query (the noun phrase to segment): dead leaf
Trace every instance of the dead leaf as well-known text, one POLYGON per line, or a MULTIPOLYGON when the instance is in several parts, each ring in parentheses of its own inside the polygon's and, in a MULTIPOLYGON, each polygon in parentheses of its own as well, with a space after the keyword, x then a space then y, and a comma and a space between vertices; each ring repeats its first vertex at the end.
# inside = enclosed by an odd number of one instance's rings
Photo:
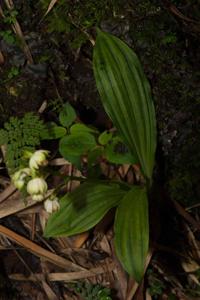
MULTIPOLYGON (((77 272, 59 273, 53 273, 47 274, 47 277, 48 281, 63 281, 70 282, 76 280, 83 279, 106 273, 107 272, 111 272, 115 268, 115 264, 114 263, 110 263, 110 264, 100 266, 100 267, 91 268, 90 270, 81 271, 77 272)), ((17 274, 12 274, 8 277, 13 280, 24 281, 35 281, 44 279, 44 275, 42 274, 36 274, 28 276, 25 276, 21 274, 15 273, 17 274)))
POLYGON ((15 186, 12 184, 11 184, 1 193, 0 194, 0 203, 7 199, 7 198, 13 194, 16 190, 15 186))
POLYGON ((51 0, 49 4, 48 8, 45 14, 44 13, 44 17, 47 16, 47 15, 53 8, 55 4, 56 4, 58 0, 51 0))
POLYGON ((45 249, 33 242, 25 238, 5 227, 1 225, 0 226, 0 234, 4 235, 18 244, 25 248, 32 253, 39 257, 51 262, 52 263, 65 269, 78 270, 85 270, 85 269, 75 264, 70 261, 51 252, 45 249))
POLYGON ((51 288, 46 282, 46 281, 43 280, 42 283, 43 288, 49 300, 58 300, 58 297, 57 296, 51 288))

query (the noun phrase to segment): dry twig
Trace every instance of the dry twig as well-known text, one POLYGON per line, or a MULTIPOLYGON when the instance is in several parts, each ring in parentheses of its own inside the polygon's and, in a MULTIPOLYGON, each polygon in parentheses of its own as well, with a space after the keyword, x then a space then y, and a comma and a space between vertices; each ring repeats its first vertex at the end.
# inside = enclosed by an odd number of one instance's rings
POLYGON ((51 252, 45 249, 33 242, 25 238, 5 227, 1 225, 0 226, 0 234, 4 235, 8 238, 25 248, 29 251, 37 256, 50 262, 65 269, 77 270, 81 271, 80 270, 85 271, 85 269, 75 264, 70 261, 51 252))

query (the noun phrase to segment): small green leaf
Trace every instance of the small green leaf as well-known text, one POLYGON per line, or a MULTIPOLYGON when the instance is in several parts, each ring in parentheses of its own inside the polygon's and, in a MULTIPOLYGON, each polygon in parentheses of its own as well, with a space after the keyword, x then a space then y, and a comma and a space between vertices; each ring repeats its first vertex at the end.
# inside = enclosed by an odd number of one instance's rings
POLYGON ((114 228, 115 232, 115 246, 117 255, 125 270, 139 283, 143 277, 144 274, 145 262, 147 256, 149 243, 149 232, 148 209, 148 201, 146 189, 142 188, 138 186, 135 186, 127 193, 120 203, 117 209, 114 228))
POLYGON ((127 147, 123 142, 121 138, 117 137, 114 137, 111 142, 106 145, 105 152, 105 156, 108 161, 112 163, 121 164, 134 164, 139 162, 133 157, 133 156, 130 152, 127 147))
POLYGON ((78 123, 73 125, 72 125, 70 129, 70 133, 73 134, 78 134, 87 132, 90 133, 98 133, 98 130, 91 128, 84 124, 78 123))
POLYGON ((65 128, 61 126, 57 126, 56 123, 52 122, 45 123, 46 127, 41 133, 41 138, 44 139, 50 140, 51 139, 57 139, 62 137, 67 134, 66 128, 65 128))
POLYGON ((59 146, 59 150, 62 156, 67 159, 68 156, 70 155, 74 156, 78 156, 88 153, 86 152, 92 149, 96 146, 96 142, 94 136, 88 133, 83 133, 82 131, 82 133, 74 135, 70 135, 63 137, 60 141, 59 146))
POLYGON ((76 117, 76 113, 73 107, 68 103, 67 103, 65 104, 64 104, 62 109, 59 115, 59 120, 62 126, 67 127, 67 128, 75 121, 76 117))
POLYGON ((59 211, 54 213, 49 219, 44 233, 45 237, 68 236, 80 233, 90 229, 100 221, 107 212, 111 208, 116 206, 123 197, 126 191, 122 190, 119 185, 115 184, 105 185, 107 184, 90 182, 91 183, 84 183, 73 192, 64 196, 60 201, 61 206, 59 211))
POLYGON ((113 134, 111 132, 105 131, 103 133, 102 132, 98 138, 98 140, 99 144, 104 145, 106 145, 112 138, 113 134))

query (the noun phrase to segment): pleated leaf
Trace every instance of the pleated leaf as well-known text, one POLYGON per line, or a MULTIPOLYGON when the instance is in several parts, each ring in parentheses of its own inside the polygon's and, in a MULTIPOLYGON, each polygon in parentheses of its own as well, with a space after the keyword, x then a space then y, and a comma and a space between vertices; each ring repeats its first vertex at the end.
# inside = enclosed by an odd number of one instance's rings
POLYGON ((137 157, 138 162, 140 163, 144 174, 147 178, 151 179, 154 164, 154 160, 156 145, 156 126, 154 106, 152 100, 150 86, 147 80, 137 56, 127 45, 118 38, 110 34, 98 30, 97 40, 94 48, 93 61, 94 72, 97 86, 99 92, 105 109, 110 118, 124 140, 131 152, 133 157, 137 157))
POLYGON ((146 189, 136 186, 131 189, 125 196, 120 203, 117 209, 114 228, 115 232, 115 245, 116 253, 124 268, 137 282, 140 282, 144 275, 145 261, 148 253, 149 235, 148 208, 148 201, 147 196, 146 189))
POLYGON ((107 212, 110 208, 117 206, 119 202, 124 196, 127 191, 122 189, 118 184, 112 184, 108 185, 100 183, 84 183, 73 192, 64 196, 60 201, 61 206, 59 211, 55 212, 49 219, 44 234, 46 237, 67 236, 83 232, 88 230, 97 224, 103 217, 107 212))

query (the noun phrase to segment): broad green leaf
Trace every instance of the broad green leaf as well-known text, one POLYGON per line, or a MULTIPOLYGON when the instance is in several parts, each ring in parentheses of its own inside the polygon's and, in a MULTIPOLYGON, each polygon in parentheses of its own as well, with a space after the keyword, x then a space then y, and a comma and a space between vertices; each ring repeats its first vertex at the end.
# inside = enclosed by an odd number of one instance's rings
POLYGON ((57 139, 62 137, 67 134, 66 128, 65 128, 61 126, 57 126, 57 124, 53 122, 49 122, 45 124, 46 128, 41 132, 41 138, 44 139, 49 139, 47 140, 53 139, 57 139))
POLYGON ((66 127, 67 128, 75 121, 76 117, 76 113, 73 107, 67 102, 68 103, 64 104, 62 109, 59 115, 59 120, 62 126, 66 127))
POLYGON ((145 261, 147 256, 149 243, 149 232, 148 209, 148 201, 146 189, 138 186, 135 186, 127 193, 120 203, 117 209, 114 228, 115 234, 115 245, 116 253, 125 270, 138 282, 140 282, 144 275, 145 261))
POLYGON ((108 161, 112 163, 121 164, 134 164, 139 162, 132 155, 127 147, 119 137, 116 137, 112 139, 111 142, 106 145, 105 150, 105 156, 108 161))
POLYGON ((92 149, 96 146, 96 142, 94 136, 88 133, 85 133, 81 132, 83 133, 72 135, 73 134, 63 137, 60 141, 59 146, 59 150, 62 156, 67 159, 68 156, 70 155, 74 156, 78 156, 88 153, 86 152, 92 149))
POLYGON ((105 131, 103 133, 102 132, 98 138, 98 140, 99 144, 104 145, 108 144, 108 143, 112 138, 113 134, 111 132, 105 131))
POLYGON ((87 132, 90 133, 98 133, 98 130, 91 128, 84 124, 78 123, 73 125, 72 125, 70 129, 70 133, 73 134, 78 134, 87 132))
POLYGON ((101 183, 92 183, 84 183, 73 192, 64 196, 60 201, 61 206, 59 211, 55 213, 49 218, 44 234, 47 237, 64 236, 68 236, 83 232, 90 229, 100 221, 107 212, 111 208, 116 206, 123 197, 126 191, 120 188, 119 184, 112 184, 108 185, 101 183))
POLYGON ((156 144, 156 124, 154 106, 152 99, 150 86, 147 80, 137 56, 126 44, 116 37, 98 30, 97 40, 94 48, 93 61, 94 72, 97 86, 102 102, 107 113, 110 117, 133 156, 141 165, 144 175, 151 180, 154 163, 156 144))

